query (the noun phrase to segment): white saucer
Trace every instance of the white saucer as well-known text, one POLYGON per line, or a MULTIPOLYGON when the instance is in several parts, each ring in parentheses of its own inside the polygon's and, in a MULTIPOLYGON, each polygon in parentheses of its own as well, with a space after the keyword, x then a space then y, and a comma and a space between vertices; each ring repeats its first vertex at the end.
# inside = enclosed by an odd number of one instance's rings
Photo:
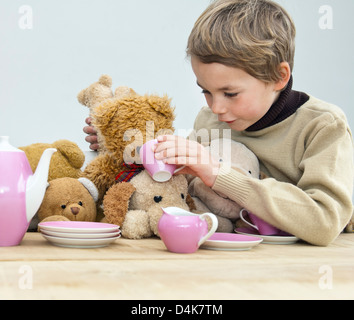
POLYGON ((293 244, 300 240, 296 237, 291 235, 286 235, 282 236, 280 235, 268 236, 259 234, 257 230, 250 228, 245 227, 243 228, 236 228, 235 231, 236 233, 244 235, 261 237, 263 240, 262 244, 269 244, 284 245, 293 244))
POLYGON ((208 249, 217 250, 238 251, 249 250, 263 241, 263 238, 253 236, 236 234, 232 233, 215 233, 201 245, 201 248, 208 249))
POLYGON ((114 241, 119 238, 120 238, 120 233, 118 236, 109 238, 93 239, 86 239, 68 238, 56 237, 47 235, 43 233, 42 232, 42 236, 52 244, 56 246, 71 248, 98 248, 107 246, 114 241))
POLYGON ((119 230, 119 226, 112 224, 96 222, 71 221, 70 221, 55 221, 51 222, 45 222, 39 223, 40 230, 44 230, 57 232, 70 233, 103 233, 116 232, 119 230))
POLYGON ((99 233, 85 233, 59 232, 48 230, 42 228, 40 233, 50 236, 65 238, 86 239, 95 239, 110 238, 115 237, 121 234, 121 231, 119 230, 115 232, 99 233))

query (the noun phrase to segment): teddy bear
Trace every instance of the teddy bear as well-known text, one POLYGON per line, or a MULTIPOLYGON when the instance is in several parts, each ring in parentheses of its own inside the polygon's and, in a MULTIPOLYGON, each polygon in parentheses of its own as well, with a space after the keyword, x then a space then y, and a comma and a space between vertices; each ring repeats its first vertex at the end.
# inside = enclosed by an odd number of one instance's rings
POLYGON ((45 143, 36 143, 26 146, 18 148, 24 151, 27 157, 31 167, 32 171, 35 172, 36 168, 43 153, 45 149, 52 148, 58 149, 56 150, 58 151, 54 153, 51 159, 48 177, 48 181, 64 177, 78 178, 83 174, 81 169, 85 161, 85 156, 77 144, 68 140, 58 140, 51 144, 45 143))
POLYGON ((159 134, 173 134, 174 109, 171 105, 171 99, 166 96, 160 96, 151 94, 139 95, 133 89, 126 87, 118 87, 113 97, 108 93, 107 88, 111 86, 111 81, 104 84, 101 80, 102 76, 99 81, 80 92, 78 98, 80 102, 90 107, 92 122, 97 131, 97 135, 100 146, 98 154, 93 160, 89 162, 83 172, 83 176, 93 182, 97 188, 99 193, 98 206, 102 203, 103 197, 109 188, 115 184, 116 175, 124 169, 124 163, 135 163, 139 158, 137 150, 145 142, 154 138, 159 134))
POLYGON ((158 222, 163 213, 161 208, 170 206, 179 207, 186 210, 191 210, 193 202, 188 201, 188 185, 186 177, 183 175, 172 176, 171 179, 165 182, 158 182, 154 181, 146 170, 142 170, 137 174, 128 182, 120 182, 112 186, 108 191, 104 197, 103 203, 105 219, 106 222, 118 225, 121 227, 122 236, 126 238, 135 239, 147 238, 155 235, 159 237, 158 228, 158 222))
MULTIPOLYGON (((234 229, 236 220, 240 218, 239 214, 242 208, 241 206, 221 193, 216 192, 209 187, 205 185, 199 177, 196 177, 190 180, 188 191, 194 201, 196 209, 196 212, 210 212, 216 215, 218 222, 218 227, 217 232, 221 232, 232 233, 234 229)), ((212 140, 209 147, 211 154, 216 156, 223 164, 237 170, 239 170, 245 174, 254 178, 259 179, 260 177, 260 172, 259 161, 253 152, 244 145, 230 139, 220 139, 212 140)))
POLYGON ((84 178, 75 179, 73 178, 66 177, 64 178, 60 178, 50 181, 45 193, 42 203, 35 217, 31 222, 30 230, 35 228, 35 223, 51 221, 88 221, 92 222, 96 221, 96 202, 98 195, 97 190, 91 182, 84 178))

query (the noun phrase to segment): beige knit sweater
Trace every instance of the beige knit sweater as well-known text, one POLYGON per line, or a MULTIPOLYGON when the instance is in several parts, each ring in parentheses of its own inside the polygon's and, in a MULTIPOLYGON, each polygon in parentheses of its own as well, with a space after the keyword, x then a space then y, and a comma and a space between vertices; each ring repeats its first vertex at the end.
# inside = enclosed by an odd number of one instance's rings
POLYGON ((256 154, 261 164, 261 169, 269 178, 258 180, 244 175, 235 170, 227 170, 222 166, 212 189, 223 193, 242 206, 278 228, 296 236, 312 244, 325 246, 331 243, 342 231, 348 222, 353 212, 352 199, 354 170, 353 165, 353 144, 351 132, 344 113, 337 107, 310 96, 310 99, 288 118, 279 123, 261 130, 252 132, 244 132, 231 131, 227 125, 218 121, 216 116, 206 107, 202 108, 195 121, 195 130, 191 137, 196 140, 198 135, 207 133, 210 139, 221 137, 226 133, 231 133, 232 139, 244 144, 256 154))

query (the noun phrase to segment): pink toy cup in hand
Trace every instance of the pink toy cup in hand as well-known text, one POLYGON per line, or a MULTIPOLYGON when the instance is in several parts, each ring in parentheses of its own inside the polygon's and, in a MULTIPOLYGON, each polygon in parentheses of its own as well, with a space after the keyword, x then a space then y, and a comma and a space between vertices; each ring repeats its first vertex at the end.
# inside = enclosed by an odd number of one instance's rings
POLYGON ((153 179, 158 182, 165 182, 169 180, 172 176, 175 173, 182 169, 183 167, 176 169, 176 165, 172 164, 167 164, 162 161, 155 158, 155 154, 153 150, 153 146, 159 142, 155 139, 147 142, 141 147, 139 152, 140 158, 144 167, 148 172, 153 179))
POLYGON ((277 235, 281 233, 282 231, 268 223, 261 219, 255 215, 249 212, 245 209, 240 210, 240 218, 246 223, 258 231, 260 235, 277 235), (252 223, 249 222, 243 215, 244 212, 246 212, 248 216, 252 223))

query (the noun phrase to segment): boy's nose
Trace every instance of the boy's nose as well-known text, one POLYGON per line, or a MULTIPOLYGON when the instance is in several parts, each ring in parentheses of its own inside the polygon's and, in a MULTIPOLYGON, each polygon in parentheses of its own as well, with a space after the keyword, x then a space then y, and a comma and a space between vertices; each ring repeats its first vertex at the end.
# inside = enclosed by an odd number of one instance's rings
POLYGON ((222 102, 220 102, 216 100, 214 100, 212 104, 211 109, 214 114, 222 114, 226 112, 226 110, 222 102))

